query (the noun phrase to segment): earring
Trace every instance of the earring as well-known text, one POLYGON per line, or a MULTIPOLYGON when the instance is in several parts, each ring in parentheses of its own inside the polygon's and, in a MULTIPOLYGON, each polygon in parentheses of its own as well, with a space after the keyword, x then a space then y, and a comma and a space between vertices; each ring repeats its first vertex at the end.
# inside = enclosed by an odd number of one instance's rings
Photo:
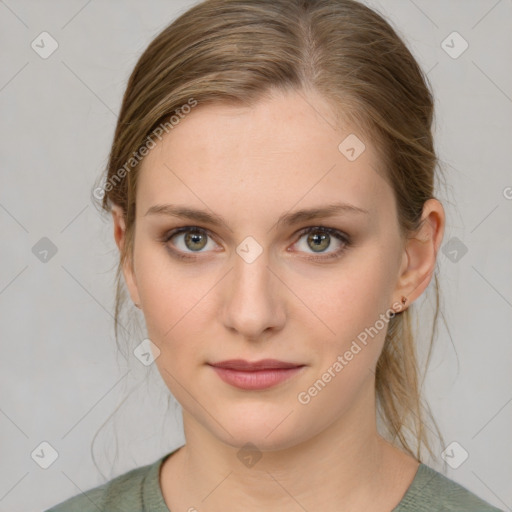
POLYGON ((404 308, 405 305, 408 299, 404 296, 402 296, 401 299, 402 306, 399 312, 397 313, 401 313, 404 312, 406 308, 404 308))

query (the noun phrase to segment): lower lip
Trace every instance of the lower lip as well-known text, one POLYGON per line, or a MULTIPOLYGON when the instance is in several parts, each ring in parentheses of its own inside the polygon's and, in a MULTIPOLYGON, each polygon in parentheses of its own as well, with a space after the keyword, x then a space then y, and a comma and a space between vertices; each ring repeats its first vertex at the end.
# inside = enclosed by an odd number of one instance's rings
POLYGON ((281 369, 272 369, 252 371, 243 371, 216 367, 212 367, 223 381, 238 388, 248 390, 259 390, 268 388, 278 384, 290 378, 300 372, 304 366, 291 368, 281 369))

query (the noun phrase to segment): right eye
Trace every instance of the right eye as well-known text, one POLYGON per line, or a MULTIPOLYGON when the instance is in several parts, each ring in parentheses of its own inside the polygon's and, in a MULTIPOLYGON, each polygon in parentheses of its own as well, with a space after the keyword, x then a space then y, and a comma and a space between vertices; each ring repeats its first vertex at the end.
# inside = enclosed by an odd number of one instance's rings
POLYGON ((186 226, 174 230, 168 233, 164 238, 163 243, 180 258, 194 258, 194 256, 190 256, 190 254, 208 252, 201 250, 208 246, 208 239, 210 235, 207 230, 193 226, 186 226), (174 247, 169 247, 169 241, 174 240, 171 245, 174 247))

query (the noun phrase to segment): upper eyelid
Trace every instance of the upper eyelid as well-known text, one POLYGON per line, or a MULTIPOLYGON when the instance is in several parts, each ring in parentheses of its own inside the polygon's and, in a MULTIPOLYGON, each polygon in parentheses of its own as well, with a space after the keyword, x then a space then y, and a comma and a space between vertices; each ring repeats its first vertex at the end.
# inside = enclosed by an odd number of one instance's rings
POLYGON ((184 226, 175 228, 169 231, 162 237, 166 240, 170 240, 174 236, 196 230, 205 233, 214 240, 216 239, 216 235, 207 228, 202 228, 204 227, 189 225, 191 226, 184 226))
MULTIPOLYGON (((295 241, 297 241, 310 231, 314 231, 316 227, 319 231, 323 230, 332 236, 336 237, 340 241, 350 241, 350 236, 342 230, 329 226, 317 224, 313 224, 296 230, 293 236, 298 239, 295 241)), ((216 239, 216 235, 207 228, 194 225, 188 225, 180 227, 174 228, 164 235, 163 239, 166 241, 170 241, 175 236, 180 235, 189 231, 193 231, 195 230, 206 233, 209 237, 213 239, 216 244, 219 245, 216 239)), ((200 254, 201 250, 197 253, 200 254)))
MULTIPOLYGON (((191 231, 195 230, 204 232, 211 236, 212 238, 216 238, 216 235, 208 228, 203 227, 196 225, 185 225, 168 230, 164 235, 164 237, 171 237, 177 234, 181 234, 182 232, 191 231)), ((306 231, 315 229, 329 231, 337 233, 348 236, 343 230, 330 226, 318 224, 311 224, 313 225, 303 227, 297 230, 296 230, 294 234, 302 234, 306 231)))

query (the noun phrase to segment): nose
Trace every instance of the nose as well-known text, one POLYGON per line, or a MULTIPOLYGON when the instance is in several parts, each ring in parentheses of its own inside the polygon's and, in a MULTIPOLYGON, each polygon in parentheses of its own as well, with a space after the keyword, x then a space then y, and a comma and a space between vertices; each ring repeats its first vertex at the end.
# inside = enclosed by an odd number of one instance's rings
POLYGON ((226 328, 243 338, 254 341, 259 340, 267 333, 282 330, 286 317, 286 311, 284 300, 283 284, 276 276, 277 272, 269 267, 268 252, 264 251, 256 260, 249 263, 237 254, 234 255, 234 267, 230 273, 225 287, 222 320, 226 328))

